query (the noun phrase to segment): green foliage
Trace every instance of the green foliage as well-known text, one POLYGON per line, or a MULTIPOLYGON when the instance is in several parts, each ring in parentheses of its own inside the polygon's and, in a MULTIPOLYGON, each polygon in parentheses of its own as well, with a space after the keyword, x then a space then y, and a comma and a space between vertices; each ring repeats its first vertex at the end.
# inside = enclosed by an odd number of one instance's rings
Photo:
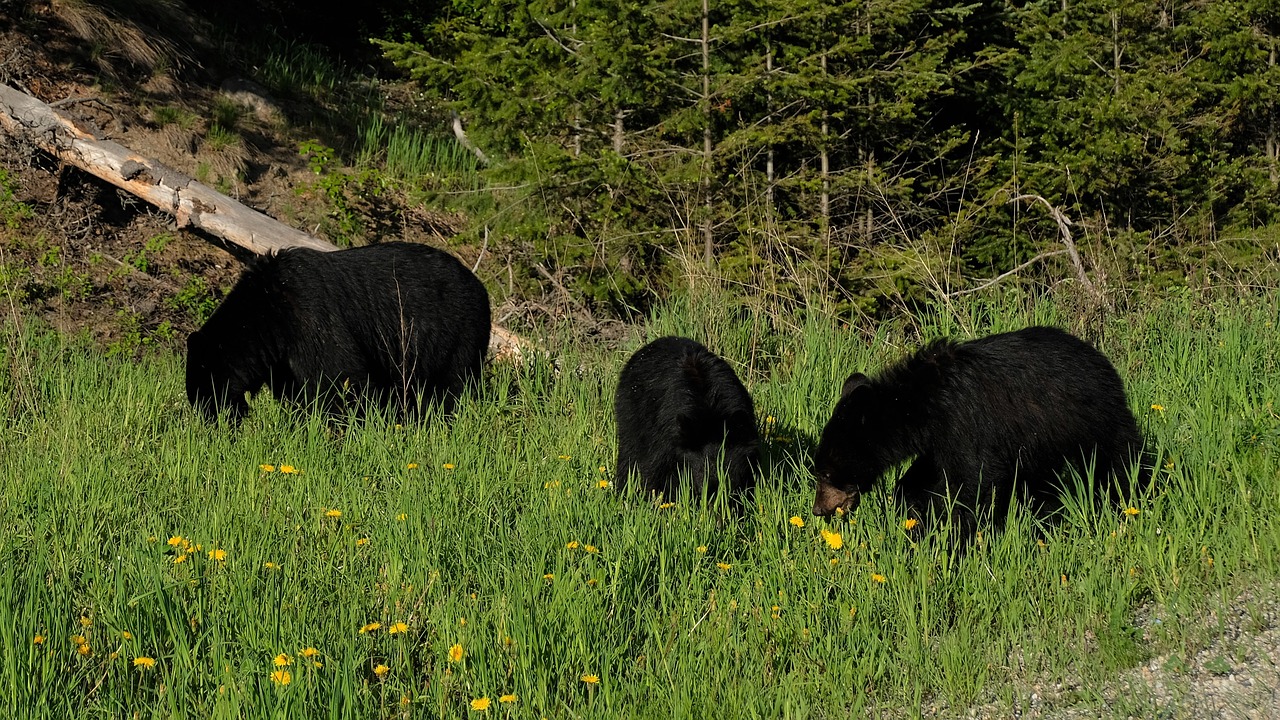
POLYGON ((30 206, 17 200, 15 196, 16 181, 10 178, 8 173, 4 168, 0 168, 0 227, 10 230, 17 230, 24 221, 32 217, 32 210, 30 206))
MULTIPOLYGON (((858 335, 813 312, 800 318, 740 312, 756 299, 705 292, 666 304, 644 333, 697 332, 735 364, 755 397, 769 460, 753 504, 739 517, 718 501, 681 497, 672 508, 600 487, 615 452, 609 396, 625 353, 560 341, 562 374, 547 361, 491 369, 480 393, 462 402, 456 417, 401 426, 378 414, 336 423, 259 396, 241 427, 205 424, 183 401, 182 359, 165 353, 106 357, 46 334, 13 336, 30 374, 32 398, 0 419, 0 676, 7 678, 0 714, 13 718, 80 717, 124 707, 145 716, 378 718, 470 715, 470 700, 485 697, 514 716, 739 717, 882 715, 925 705, 959 718, 978 705, 1015 715, 1009 699, 1061 681, 1091 703, 1122 669, 1164 654, 1177 672, 1232 597, 1274 587, 1280 576, 1280 539, 1271 522, 1280 510, 1280 446, 1230 442, 1257 428, 1275 438, 1280 344, 1275 297, 1174 298, 1104 322, 1101 333, 1161 463, 1156 491, 1133 501, 1134 516, 1078 504, 1054 525, 1038 526, 1020 512, 960 553, 938 529, 913 533, 879 490, 845 522, 812 519, 808 452, 848 371, 877 368, 939 333, 970 336, 1038 322, 1072 323, 1069 310, 1014 295, 981 299, 858 335), (841 534, 839 548, 823 539, 822 530, 841 534), (1025 672, 1002 672, 1012 658, 1025 672)), ((1151 704, 1140 687, 1127 693, 1133 708, 1151 704)), ((1044 711, 1084 712, 1067 699, 1044 711)))

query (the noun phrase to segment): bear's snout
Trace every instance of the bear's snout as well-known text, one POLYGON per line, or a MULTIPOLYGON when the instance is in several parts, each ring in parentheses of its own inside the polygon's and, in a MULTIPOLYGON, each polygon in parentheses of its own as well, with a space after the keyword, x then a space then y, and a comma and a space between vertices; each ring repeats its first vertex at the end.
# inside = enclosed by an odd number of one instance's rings
POLYGON ((860 499, 859 493, 843 491, 825 482, 819 481, 813 511, 814 516, 824 517, 832 515, 839 509, 847 513, 853 511, 857 506, 860 499))

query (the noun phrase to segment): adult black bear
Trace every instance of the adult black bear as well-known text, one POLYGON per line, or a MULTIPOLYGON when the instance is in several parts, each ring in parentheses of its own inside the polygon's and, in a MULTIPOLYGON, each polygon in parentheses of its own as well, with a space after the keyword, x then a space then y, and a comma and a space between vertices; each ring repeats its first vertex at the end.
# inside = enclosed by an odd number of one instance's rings
POLYGON ((236 421, 248 411, 245 392, 255 392, 266 383, 277 398, 304 401, 321 397, 331 409, 339 408, 343 397, 389 405, 402 414, 413 414, 423 400, 438 401, 448 413, 456 396, 479 375, 490 336, 489 295, 480 281, 452 255, 424 245, 388 243, 333 252, 291 248, 252 263, 203 327, 188 337, 186 388, 189 402, 212 420, 223 409, 236 421))
POLYGON ((896 484, 895 494, 916 515, 949 492, 964 513, 960 520, 968 526, 979 510, 992 505, 996 521, 1002 519, 1017 486, 1035 510, 1051 510, 1060 504, 1068 467, 1082 474, 1092 466, 1096 488, 1122 498, 1129 491, 1130 465, 1139 459, 1143 441, 1116 370, 1102 353, 1067 332, 1052 327, 1032 327, 966 342, 936 341, 872 379, 856 372, 845 381, 839 402, 823 431, 815 456, 816 498, 813 513, 824 517, 839 509, 852 510, 883 472, 910 457, 916 459, 896 484))
POLYGON ((758 439, 752 398, 727 362, 694 340, 678 337, 661 337, 638 350, 628 361, 621 372, 615 398, 618 445, 616 485, 621 490, 633 476, 648 490, 659 492, 671 500, 676 496, 682 475, 688 479, 691 491, 714 495, 719 485, 718 468, 722 468, 729 492, 736 497, 753 486, 758 460, 758 439))

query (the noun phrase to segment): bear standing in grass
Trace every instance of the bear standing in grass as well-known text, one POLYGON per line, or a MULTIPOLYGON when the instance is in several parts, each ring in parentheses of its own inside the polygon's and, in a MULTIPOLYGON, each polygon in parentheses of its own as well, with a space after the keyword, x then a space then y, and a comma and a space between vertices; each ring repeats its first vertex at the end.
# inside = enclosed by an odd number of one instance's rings
POLYGON ((1124 498, 1129 491, 1130 465, 1139 459, 1143 440, 1126 400, 1122 381, 1105 355, 1065 331, 1049 327, 1033 327, 961 343, 940 339, 871 379, 856 372, 845 381, 839 401, 822 434, 814 462, 817 485, 814 515, 852 510, 883 472, 912 457, 916 459, 896 484, 895 495, 915 515, 925 515, 930 505, 950 493, 963 513, 960 522, 968 527, 978 512, 992 507, 996 521, 1002 520, 1016 489, 1038 511, 1060 507, 1061 491, 1070 484, 1069 467, 1084 476, 1092 467, 1098 492, 1124 498))
POLYGON ((621 490, 633 476, 647 489, 674 500, 682 475, 690 482, 690 491, 716 494, 721 467, 730 493, 736 496, 752 487, 758 460, 758 439, 752 398, 727 362, 694 340, 677 337, 662 337, 641 348, 628 361, 621 372, 615 398, 618 444, 618 457, 615 483, 621 490))
POLYGON ((414 414, 422 401, 438 401, 448 413, 456 396, 478 377, 488 345, 490 330, 489 299, 483 284, 453 256, 425 245, 387 243, 327 253, 298 247, 255 261, 246 271, 203 327, 188 337, 186 386, 189 402, 212 420, 223 409, 235 420, 247 413, 246 392, 253 393, 266 384, 277 398, 306 402, 321 397, 329 410, 339 410, 346 398, 389 405, 402 414, 414 414))

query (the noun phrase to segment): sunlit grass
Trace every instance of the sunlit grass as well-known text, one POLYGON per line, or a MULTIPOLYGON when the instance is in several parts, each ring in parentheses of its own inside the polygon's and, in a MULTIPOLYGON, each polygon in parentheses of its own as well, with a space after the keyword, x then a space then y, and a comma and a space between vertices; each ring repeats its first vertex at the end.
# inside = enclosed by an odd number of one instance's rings
MULTIPOLYGON (((670 309, 652 320, 649 336, 678 331, 698 337, 733 362, 755 396, 769 469, 743 518, 721 499, 663 504, 600 487, 615 459, 611 392, 625 353, 571 345, 556 361, 490 369, 480 396, 462 402, 456 418, 401 426, 377 416, 344 426, 260 397, 239 429, 203 423, 184 403, 181 358, 110 359, 42 333, 13 337, 31 371, 0 377, 0 714, 9 717, 380 717, 508 714, 523 717, 813 717, 889 708, 997 702, 1033 682, 1075 677, 1089 688, 1157 651, 1194 642, 1193 621, 1245 588, 1280 577, 1278 369, 1277 307, 1272 299, 1177 301, 1106 321, 1100 342, 1129 384, 1131 402, 1160 459, 1159 488, 1124 512, 1074 508, 1055 526, 1040 527, 1016 512, 1002 532, 985 531, 963 554, 936 534, 921 534, 877 492, 845 521, 813 518, 807 455, 848 371, 880 367, 919 341, 896 324, 880 328, 872 344, 820 317, 796 319, 795 329, 775 333, 723 303, 670 309)), ((1049 304, 992 303, 964 317, 922 319, 923 334, 982 334, 1038 321, 1070 322, 1049 304)))

